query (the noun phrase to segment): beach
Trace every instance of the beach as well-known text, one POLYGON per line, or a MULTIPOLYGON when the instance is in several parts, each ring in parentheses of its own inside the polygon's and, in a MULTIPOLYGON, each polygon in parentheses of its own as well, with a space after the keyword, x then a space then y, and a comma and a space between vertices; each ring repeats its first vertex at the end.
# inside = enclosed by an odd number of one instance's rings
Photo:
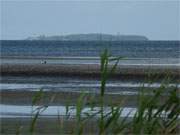
MULTIPOLYGON (((99 93, 101 76, 100 75, 100 64, 95 61, 100 59, 96 57, 81 57, 83 58, 75 57, 49 58, 34 57, 25 58, 17 57, 1 57, 1 75, 2 75, 1 82, 1 104, 27 105, 31 105, 33 96, 42 88, 46 96, 44 103, 48 103, 49 99, 53 96, 56 96, 55 100, 50 104, 55 105, 65 105, 66 101, 70 101, 68 102, 75 106, 78 97, 79 97, 82 92, 98 97, 99 93), (67 62, 60 63, 56 61, 62 59, 67 62), (46 60, 47 63, 41 63, 42 60, 46 60), (90 63, 85 62, 90 60, 94 63, 90 63), (77 64, 68 64, 71 62, 77 64)), ((167 63, 157 62, 156 59, 153 62, 152 59, 146 59, 152 61, 152 63, 148 64, 139 61, 139 65, 136 61, 133 65, 131 61, 138 59, 128 59, 123 63, 119 63, 114 74, 110 75, 106 87, 106 92, 107 104, 111 102, 116 103, 126 99, 130 99, 125 104, 125 106, 135 107, 137 104, 137 96, 139 89, 143 88, 146 89, 148 88, 150 92, 159 87, 160 87, 162 79, 168 76, 173 80, 171 80, 172 86, 176 86, 179 83, 180 67, 179 63, 175 63, 171 59, 171 62, 167 63), (152 85, 148 84, 150 80, 153 80, 152 85)), ((111 69, 114 63, 110 63, 108 68, 111 69)))

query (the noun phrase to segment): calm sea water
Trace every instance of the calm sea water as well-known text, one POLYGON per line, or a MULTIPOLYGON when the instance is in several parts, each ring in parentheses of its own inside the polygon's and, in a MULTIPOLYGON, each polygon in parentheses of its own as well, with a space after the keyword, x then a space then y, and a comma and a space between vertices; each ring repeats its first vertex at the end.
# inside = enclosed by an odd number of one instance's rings
POLYGON ((1 41, 0 48, 1 46, 1 56, 52 56, 50 57, 57 56, 70 56, 87 57, 85 56, 91 57, 95 57, 99 56, 102 51, 106 48, 109 50, 112 55, 117 56, 122 56, 132 58, 179 58, 180 50, 180 41, 134 41, 112 42, 86 42, 72 41, 74 42, 68 41, 25 41, 21 40, 23 41, 1 41))

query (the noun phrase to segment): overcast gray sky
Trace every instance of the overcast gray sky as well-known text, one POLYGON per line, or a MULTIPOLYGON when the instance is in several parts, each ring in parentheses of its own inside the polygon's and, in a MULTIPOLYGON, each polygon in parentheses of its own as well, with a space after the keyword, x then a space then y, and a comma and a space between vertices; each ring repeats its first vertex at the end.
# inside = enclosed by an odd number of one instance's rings
POLYGON ((88 33, 102 33, 117 34, 118 32, 121 34, 132 34, 143 35, 147 36, 150 40, 175 40, 180 39, 180 12, 179 14, 180 6, 180 0, 123 0, 115 1, 91 0, 78 1, 76 0, 72 1, 64 0, 66 1, 58 0, 17 0, 1 0, 1 39, 23 39, 30 36, 47 35, 60 35, 65 34, 88 33))

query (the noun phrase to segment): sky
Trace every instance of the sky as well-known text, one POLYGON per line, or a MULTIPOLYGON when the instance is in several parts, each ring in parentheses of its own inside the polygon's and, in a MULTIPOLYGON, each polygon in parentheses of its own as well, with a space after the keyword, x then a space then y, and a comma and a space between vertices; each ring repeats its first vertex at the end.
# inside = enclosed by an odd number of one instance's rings
POLYGON ((62 35, 84 33, 104 33, 109 34, 136 35, 143 35, 147 37, 151 40, 180 40, 180 0, 112 0, 63 0, 1 0, 0 4, 1 8, 0 13, 0 23, 1 21, 0 30, 0 39, 24 39, 28 37, 35 36, 44 35, 48 36, 57 35, 62 35))

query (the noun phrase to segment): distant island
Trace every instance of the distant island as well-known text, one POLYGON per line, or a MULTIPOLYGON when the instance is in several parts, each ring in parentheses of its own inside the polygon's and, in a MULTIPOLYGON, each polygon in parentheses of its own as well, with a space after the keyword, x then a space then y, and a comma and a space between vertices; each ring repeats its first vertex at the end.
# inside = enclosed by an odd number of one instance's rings
POLYGON ((58 36, 48 36, 42 35, 35 37, 29 37, 25 40, 49 40, 66 41, 147 41, 148 39, 147 37, 139 35, 120 35, 104 34, 95 33, 91 33, 89 34, 74 34, 58 36))

